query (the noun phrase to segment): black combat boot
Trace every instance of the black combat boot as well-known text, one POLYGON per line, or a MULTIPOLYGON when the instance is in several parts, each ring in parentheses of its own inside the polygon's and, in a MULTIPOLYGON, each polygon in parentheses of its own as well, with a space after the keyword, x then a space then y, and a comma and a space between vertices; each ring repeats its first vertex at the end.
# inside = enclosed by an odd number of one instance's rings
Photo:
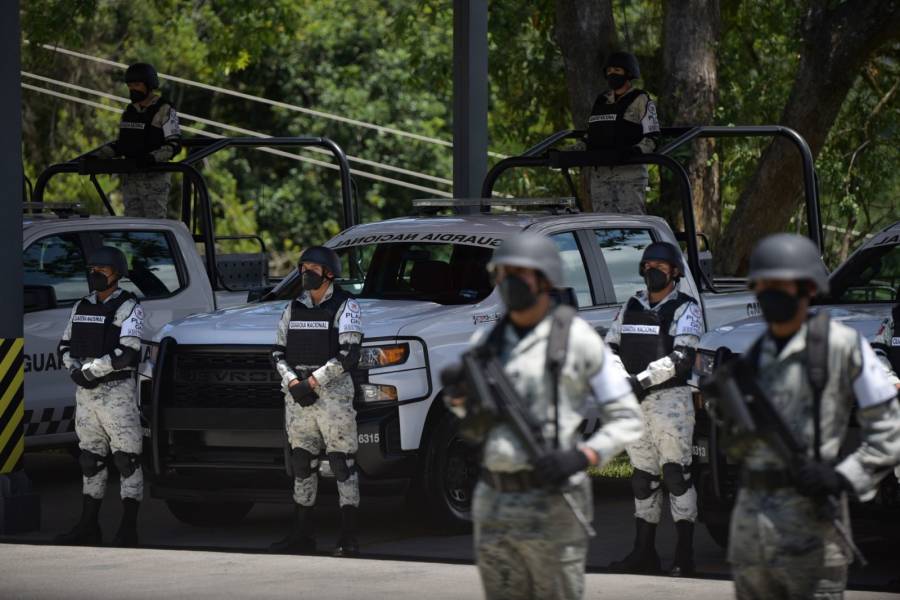
POLYGON ((58 535, 53 539, 54 543, 65 545, 99 545, 102 541, 102 533, 98 521, 99 512, 102 503, 102 499, 95 499, 88 495, 83 495, 83 504, 82 513, 79 521, 73 529, 66 533, 58 535))
POLYGON ((340 537, 333 553, 335 557, 354 557, 359 555, 359 546, 357 538, 357 529, 358 507, 348 505, 341 507, 342 524, 340 537))
POLYGON ((661 572, 660 559, 655 548, 655 537, 657 525, 636 517, 636 535, 633 549, 624 559, 611 563, 608 567, 612 572, 627 573, 638 573, 649 574, 661 572))
POLYGON ((686 520, 680 520, 675 523, 677 534, 677 542, 673 564, 669 575, 676 577, 689 577, 694 575, 695 571, 695 567, 693 553, 693 543, 694 523, 686 520))
POLYGON ((299 505, 295 505, 295 510, 293 523, 291 529, 286 537, 272 544, 269 548, 271 552, 276 553, 311 554, 316 551, 316 542, 313 533, 311 519, 312 507, 307 507, 299 505))
POLYGON ((137 520, 137 516, 140 503, 137 499, 125 498, 122 500, 123 508, 123 513, 119 529, 112 542, 112 545, 118 547, 138 547, 137 520))

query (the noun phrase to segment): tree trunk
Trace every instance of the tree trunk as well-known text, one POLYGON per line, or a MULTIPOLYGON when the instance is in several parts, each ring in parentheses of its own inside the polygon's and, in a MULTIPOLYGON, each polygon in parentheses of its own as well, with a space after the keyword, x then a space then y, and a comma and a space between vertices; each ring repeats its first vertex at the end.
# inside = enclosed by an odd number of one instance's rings
MULTIPOLYGON (((616 49, 617 38, 611 0, 555 0, 556 23, 553 35, 563 55, 573 125, 575 129, 586 129, 589 116, 597 95, 607 88, 603 69, 607 56, 616 49)), ((591 210, 589 179, 590 169, 581 169, 580 190, 584 210, 591 210)))
MULTIPOLYGON (((663 88, 659 97, 661 120, 668 126, 687 126, 713 124, 718 95, 716 53, 720 27, 719 0, 686 0, 675 4, 666 2, 663 27, 663 88)), ((715 240, 721 226, 721 205, 719 195, 719 164, 715 156, 716 146, 713 139, 702 139, 693 143, 693 155, 685 166, 691 183, 697 230, 705 233, 715 240)), ((680 198, 667 185, 662 198, 662 213, 671 223, 683 226, 680 198)))
MULTIPOLYGON (((815 0, 800 25, 803 38, 800 62, 791 93, 779 123, 797 130, 807 141, 814 157, 818 155, 848 93, 866 60, 884 43, 900 37, 900 4, 895 0, 852 0, 828 9, 826 0, 815 0)), ((799 157, 790 142, 775 140, 765 151, 755 172, 741 196, 723 237, 716 258, 718 271, 728 273, 742 272, 753 245, 765 235, 784 230, 797 209, 801 198, 802 182, 799 157)))

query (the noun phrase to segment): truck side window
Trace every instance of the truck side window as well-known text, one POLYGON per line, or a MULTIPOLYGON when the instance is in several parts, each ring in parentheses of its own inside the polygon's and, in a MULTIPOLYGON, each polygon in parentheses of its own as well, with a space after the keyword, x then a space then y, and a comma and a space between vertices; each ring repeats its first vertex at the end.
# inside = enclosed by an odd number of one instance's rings
POLYGON ((559 249, 563 263, 565 285, 574 289, 579 308, 595 305, 590 287, 584 259, 573 232, 565 232, 549 236, 559 249))
POLYGON ((603 255, 614 289, 617 303, 625 303, 637 290, 645 288, 645 283, 639 274, 639 264, 644 248, 653 242, 649 229, 596 229, 595 234, 595 239, 603 255))
POLYGON ((70 303, 88 295, 87 270, 85 258, 76 234, 62 234, 45 237, 31 244, 23 254, 24 286, 52 286, 58 303, 70 303))
POLYGON ((174 250, 170 240, 163 231, 133 231, 119 232, 100 232, 102 244, 119 248, 126 256, 129 266, 129 274, 120 281, 120 287, 133 293, 140 299, 151 299, 171 296, 185 286, 176 264, 174 250))
POLYGON ((831 292, 837 302, 844 303, 891 303, 896 301, 900 292, 900 244, 894 245, 880 245, 864 250, 852 258, 852 266, 848 261, 848 268, 842 268, 839 276, 835 276, 831 285, 831 292))

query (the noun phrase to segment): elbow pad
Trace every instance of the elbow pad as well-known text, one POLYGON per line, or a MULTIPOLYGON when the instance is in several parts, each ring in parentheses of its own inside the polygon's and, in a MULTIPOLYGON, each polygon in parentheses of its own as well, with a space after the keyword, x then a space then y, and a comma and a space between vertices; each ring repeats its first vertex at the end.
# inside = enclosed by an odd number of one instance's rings
POLYGON ((140 351, 120 344, 111 354, 110 363, 114 370, 119 370, 127 368, 136 368, 140 361, 140 351))
POLYGON ((685 347, 677 347, 669 356, 674 365, 676 377, 683 378, 690 378, 696 354, 696 349, 685 347))
POLYGON ((351 344, 341 344, 341 350, 338 355, 338 360, 346 373, 356 368, 360 360, 361 346, 358 342, 351 344))

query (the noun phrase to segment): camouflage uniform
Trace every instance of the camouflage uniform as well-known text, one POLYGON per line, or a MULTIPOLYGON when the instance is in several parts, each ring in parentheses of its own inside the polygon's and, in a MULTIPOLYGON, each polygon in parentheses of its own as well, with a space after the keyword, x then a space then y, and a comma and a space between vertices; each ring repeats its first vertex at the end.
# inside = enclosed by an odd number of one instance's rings
MULTIPOLYGON (((105 382, 92 389, 76 387, 76 407, 75 428, 81 450, 105 457, 117 451, 139 456, 142 450, 142 431, 136 395, 136 380, 132 377, 122 380, 105 382)), ((87 368, 95 379, 118 371, 112 366, 113 354, 122 354, 118 348, 109 354, 82 362, 70 355, 69 346, 72 330, 72 320, 81 302, 97 303, 97 293, 92 293, 74 306, 60 345, 65 366, 70 370, 87 368)), ((121 327, 119 345, 140 352, 143 326, 143 309, 136 300, 130 299, 124 302, 115 313, 113 325, 121 327)), ((121 479, 120 495, 123 499, 128 498, 141 501, 143 493, 143 473, 139 465, 129 477, 121 479)), ((95 476, 83 476, 83 493, 95 499, 103 499, 107 480, 107 469, 103 468, 95 476)), ((109 302, 125 292, 118 288, 104 302, 109 302)), ((127 367, 124 371, 134 371, 134 367, 127 367)))
MULTIPOLYGON (((692 458, 692 438, 695 418, 691 390, 688 386, 677 386, 651 392, 641 402, 645 433, 639 440, 626 446, 629 459, 635 468, 651 475, 654 479, 651 484, 652 493, 646 498, 635 497, 635 517, 654 524, 659 523, 661 516, 663 492, 660 482, 663 465, 673 463, 683 466, 683 477, 689 481, 692 458)), ((676 309, 668 334, 674 338, 674 348, 695 350, 703 330, 703 318, 698 304, 692 300, 676 309)), ((697 516, 697 497, 695 488, 691 485, 682 495, 669 494, 669 500, 673 521, 695 521, 697 516)), ((669 355, 650 362, 641 378, 649 381, 648 387, 666 383, 677 376, 675 363, 669 355)), ((606 344, 618 351, 621 342, 622 326, 625 308, 619 310, 605 338, 606 344)), ((651 309, 646 291, 640 291, 634 296, 646 310, 659 311, 668 302, 675 300, 678 293, 677 288, 651 309)), ((617 353, 615 359, 618 365, 625 369, 617 353)))
MULTIPOLYGON (((312 474, 305 478, 295 478, 293 497, 297 504, 307 507, 314 506, 317 494, 319 455, 323 449, 328 453, 338 452, 349 455, 347 462, 351 469, 349 479, 337 482, 340 506, 358 506, 360 501, 358 478, 352 457, 358 449, 356 414, 353 404, 355 389, 350 373, 346 372, 337 356, 323 365, 290 365, 283 357, 276 362, 276 367, 282 378, 282 390, 285 395, 286 431, 291 448, 301 448, 313 455, 312 474), (290 382, 299 378, 298 373, 310 372, 320 385, 315 389, 319 399, 312 406, 304 407, 296 403, 288 390, 290 382)), ((362 340, 362 327, 359 303, 351 298, 343 303, 337 311, 334 324, 338 331, 338 340, 341 345, 350 344, 359 345, 362 340)), ((276 347, 286 346, 291 313, 290 303, 283 312, 276 334, 276 347)), ((298 300, 309 308, 313 308, 314 304, 308 292, 304 292, 298 300)), ((332 297, 335 288, 332 284, 321 299, 323 303, 332 297)))
MULTIPOLYGON (((853 556, 839 539, 829 518, 823 515, 819 501, 803 496, 793 486, 777 486, 765 490, 744 485, 739 491, 731 522, 728 557, 732 567, 738 599, 787 598, 837 599, 843 597, 848 564, 853 556)), ((896 390, 890 383, 869 344, 850 328, 832 320, 829 332, 828 381, 822 394, 820 416, 822 461, 832 465, 852 485, 855 495, 864 501, 872 498, 881 479, 900 459, 900 411, 896 399, 896 390), (841 460, 838 452, 846 434, 854 403, 860 428, 861 444, 853 453, 841 460)), ((814 457, 813 391, 807 371, 806 324, 779 350, 768 332, 760 340, 757 380, 795 436, 809 446, 808 457, 814 457)), ((787 467, 779 456, 761 440, 755 440, 745 447, 741 456, 744 470, 750 472, 785 471, 787 467)), ((841 501, 843 521, 848 525, 846 495, 841 501)))
MULTIPOLYGON (((171 173, 130 173, 120 175, 121 187, 126 216, 157 218, 166 218, 171 180, 171 173)), ((166 103, 159 107, 152 120, 152 125, 162 130, 165 141, 160 147, 150 152, 156 162, 160 163, 169 161, 179 152, 181 132, 177 112, 171 104, 166 103)), ((94 154, 99 158, 112 158, 122 154, 115 141, 98 149, 94 154)), ((152 108, 162 99, 157 94, 147 107, 133 105, 139 114, 152 108)))
POLYGON ((884 366, 891 381, 895 386, 900 384, 900 375, 890 360, 890 356, 892 352, 897 352, 900 347, 900 332, 896 332, 895 327, 895 321, 893 315, 883 321, 873 342, 872 347, 881 362, 884 366))
MULTIPOLYGON (((626 165, 613 167, 592 167, 590 174, 590 187, 593 212, 601 212, 631 214, 646 214, 645 197, 648 184, 648 170, 646 165, 626 165)), ((660 132, 655 103, 646 93, 637 96, 626 109, 623 118, 630 122, 640 124, 645 136, 637 145, 642 153, 652 153, 656 147, 654 136, 660 132)), ((614 92, 610 90, 601 96, 609 106, 616 102, 614 92)))
MULTIPOLYGON (((500 492, 481 480, 476 486, 473 503, 474 539, 478 566, 487 598, 580 598, 583 593, 588 538, 559 493, 543 489, 531 489, 520 492, 500 492)), ((572 323, 559 391, 559 441, 563 450, 585 445, 597 452, 602 465, 615 458, 625 444, 640 437, 642 429, 637 403, 625 378, 615 367, 603 342, 588 323, 575 316, 572 323), (579 427, 591 407, 599 409, 603 426, 583 443, 579 427)), ((505 371, 526 405, 545 423, 543 432, 546 439, 553 439, 555 432, 551 394, 548 389, 552 379, 544 367, 552 318, 547 317, 521 339, 512 326, 506 324, 499 355, 505 371)), ((498 424, 488 432, 483 451, 482 468, 488 471, 505 474, 528 471, 532 468, 525 448, 515 433, 506 424, 498 424)), ((568 487, 577 505, 588 519, 592 519, 593 505, 590 481, 584 471, 570 477, 568 487)), ((485 328, 476 334, 474 343, 479 343, 488 332, 485 328)))

